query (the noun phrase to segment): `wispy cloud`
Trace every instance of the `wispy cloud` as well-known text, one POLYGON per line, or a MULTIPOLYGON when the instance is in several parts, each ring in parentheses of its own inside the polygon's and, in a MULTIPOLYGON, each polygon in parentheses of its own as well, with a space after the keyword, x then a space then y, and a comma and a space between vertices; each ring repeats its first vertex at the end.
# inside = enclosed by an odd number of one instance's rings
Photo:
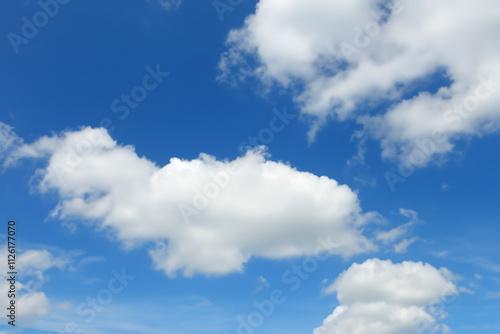
POLYGON ((147 2, 154 1, 152 2, 157 2, 162 8, 168 11, 176 9, 181 6, 182 0, 146 0, 147 2))

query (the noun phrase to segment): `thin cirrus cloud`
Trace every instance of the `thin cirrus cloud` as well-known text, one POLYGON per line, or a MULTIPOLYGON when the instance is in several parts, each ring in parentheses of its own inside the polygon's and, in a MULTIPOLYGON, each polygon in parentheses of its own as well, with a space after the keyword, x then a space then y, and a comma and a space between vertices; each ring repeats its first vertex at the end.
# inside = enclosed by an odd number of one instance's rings
POLYGON ((19 145, 11 149, 5 164, 13 167, 21 158, 41 158, 47 164, 35 174, 34 183, 39 192, 53 191, 59 196, 59 202, 51 215, 62 220, 88 221, 108 232, 110 236, 130 247, 148 245, 155 268, 173 277, 180 272, 186 277, 194 274, 217 275, 243 271, 244 265, 251 257, 281 259, 327 252, 345 257, 376 250, 376 244, 363 234, 364 227, 377 219, 377 213, 362 212, 357 194, 347 186, 327 177, 299 171, 287 164, 270 160, 264 149, 252 150, 234 160, 219 161, 206 154, 200 154, 199 158, 191 160, 171 159, 169 164, 161 167, 144 157, 139 157, 132 146, 118 145, 105 130, 86 127, 76 131, 41 137, 33 143, 19 145), (319 247, 318 239, 326 236, 328 240, 319 247))
MULTIPOLYGON (((173 10, 179 8, 182 2, 182 0, 153 0, 153 2, 158 2, 159 5, 164 9, 168 11, 173 10)), ((151 0, 145 0, 148 2, 151 0)))
POLYGON ((166 10, 170 10, 178 8, 181 4, 182 1, 180 0, 159 0, 160 5, 166 10))
POLYGON ((446 315, 444 309, 438 305, 450 297, 458 295, 458 290, 453 281, 453 274, 445 268, 437 269, 429 264, 408 261, 400 263, 394 263, 389 260, 370 259, 361 264, 354 264, 344 272, 331 284, 325 288, 324 293, 336 293, 340 305, 336 307, 332 314, 325 319, 322 326, 315 329, 313 334, 349 334, 353 333, 362 334, 397 334, 404 333, 449 332, 449 327, 440 322, 446 315))
POLYGON ((419 1, 399 1, 365 0, 343 1, 259 0, 254 14, 247 17, 243 26, 230 32, 227 39, 227 50, 221 55, 219 81, 237 82, 250 77, 256 78, 267 86, 277 85, 291 88, 303 115, 309 116, 312 124, 308 135, 310 141, 314 140, 317 132, 328 119, 344 120, 355 119, 361 128, 356 138, 371 138, 380 141, 383 157, 387 159, 410 159, 415 166, 423 166, 453 151, 457 140, 464 137, 479 136, 497 131, 500 125, 500 110, 496 107, 500 102, 500 45, 497 41, 500 28, 500 1, 486 0, 478 4, 467 0, 419 1), (433 81, 439 87, 434 92, 420 84, 433 81), (411 154, 419 150, 425 153, 417 157, 411 154), (389 105, 379 110, 377 105, 389 105))
POLYGON ((418 213, 412 210, 400 208, 399 213, 403 216, 410 218, 410 221, 406 223, 389 230, 378 231, 375 235, 376 240, 387 246, 392 245, 394 253, 405 253, 412 244, 419 240, 419 237, 403 238, 408 235, 410 230, 419 222, 418 217, 418 213))

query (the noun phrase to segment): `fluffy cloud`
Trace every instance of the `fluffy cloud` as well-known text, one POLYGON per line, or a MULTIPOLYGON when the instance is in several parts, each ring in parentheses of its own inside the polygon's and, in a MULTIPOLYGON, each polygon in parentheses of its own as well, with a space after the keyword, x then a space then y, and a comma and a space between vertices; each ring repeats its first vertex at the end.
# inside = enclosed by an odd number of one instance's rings
POLYGON ((19 313, 18 315, 23 322, 25 319, 30 320, 36 317, 41 317, 47 315, 49 311, 49 301, 44 292, 29 292, 22 295, 19 299, 19 313))
POLYGON ((39 280, 43 280, 44 278, 43 273, 47 270, 55 267, 59 269, 63 269, 67 263, 67 261, 61 258, 54 257, 48 250, 42 249, 44 250, 29 250, 24 252, 19 256, 18 261, 18 270, 26 275, 36 275, 39 280))
POLYGON ((453 282, 453 276, 445 267, 439 270, 428 264, 412 262, 405 262, 398 264, 377 259, 372 259, 360 264, 354 264, 325 289, 326 293, 336 293, 340 304, 329 317, 325 319, 322 326, 314 330, 314 334, 383 334, 422 333, 428 330, 434 331, 441 330, 446 333, 448 327, 438 322, 447 315, 445 311, 435 306, 449 296, 457 295, 458 291, 453 282))
POLYGON ((383 158, 391 159, 402 158, 417 166, 424 166, 435 158, 452 151, 456 140, 465 136, 478 136, 497 131, 500 125, 500 45, 497 41, 497 33, 500 29, 500 1, 486 0, 480 5, 466 0, 420 1, 364 0, 342 1, 260 0, 253 15, 248 16, 242 28, 231 31, 227 39, 228 49, 221 57, 219 80, 229 80, 256 77, 267 85, 276 84, 293 89, 295 99, 303 113, 313 120, 309 135, 310 140, 314 139, 316 132, 328 118, 342 120, 355 118, 363 129, 361 137, 370 137, 381 141, 383 158), (440 89, 429 90, 424 83, 432 83, 440 89))
MULTIPOLYGON (((20 321, 31 321, 37 317, 48 315, 50 305, 49 300, 44 292, 38 290, 45 279, 44 273, 53 268, 57 268, 62 269, 67 261, 55 256, 47 250, 43 249, 41 250, 28 250, 18 253, 16 269, 18 273, 17 280, 23 279, 16 282, 16 305, 17 325, 20 321)), ((7 292, 10 284, 7 280, 6 273, 11 270, 8 270, 6 261, 1 264, 0 283, 0 290, 7 292)), ((10 301, 7 295, 2 293, 0 300, 0 306, 4 311, 10 301)), ((0 256, 5 259, 7 258, 7 248, 5 245, 0 251, 0 256)), ((7 321, 5 314, 2 314, 2 320, 5 324, 7 321)))
POLYGON ((38 188, 41 192, 55 191, 61 200, 51 215, 64 220, 75 219, 89 221, 130 247, 146 244, 152 245, 150 253, 156 268, 173 277, 180 271, 187 276, 194 274, 220 275, 243 270, 243 265, 252 257, 279 259, 315 254, 325 251, 346 257, 376 249, 375 245, 362 234, 364 226, 371 221, 375 213, 362 213, 356 193, 347 186, 327 177, 298 171, 287 164, 269 160, 263 149, 253 150, 232 161, 219 161, 205 153, 192 160, 171 159, 169 164, 160 167, 144 157, 139 157, 132 146, 118 145, 104 129, 84 128, 80 130, 42 138, 31 144, 25 144, 10 156, 12 161, 28 157, 44 158, 49 161, 45 167, 37 172, 38 188), (329 236, 327 248, 318 247, 318 237, 329 236))

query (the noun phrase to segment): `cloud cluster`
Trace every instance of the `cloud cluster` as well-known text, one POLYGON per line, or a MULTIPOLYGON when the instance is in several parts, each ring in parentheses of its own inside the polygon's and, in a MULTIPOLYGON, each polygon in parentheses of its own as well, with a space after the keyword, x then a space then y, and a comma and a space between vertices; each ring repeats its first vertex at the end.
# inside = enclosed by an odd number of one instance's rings
POLYGON ((340 304, 324 321, 322 326, 314 330, 314 334, 389 334, 435 332, 439 330, 447 333, 448 327, 439 321, 447 315, 443 310, 434 306, 450 296, 457 295, 458 291, 453 282, 453 275, 445 268, 437 269, 431 265, 418 262, 403 262, 399 264, 395 264, 388 260, 371 259, 361 264, 354 264, 337 278, 332 284, 325 288, 325 293, 336 293, 340 304))
POLYGON ((187 276, 197 273, 209 275, 220 275, 243 270, 243 265, 252 257, 280 259, 314 254, 318 252, 317 238, 328 235, 331 241, 326 251, 346 257, 376 249, 375 244, 363 235, 363 227, 374 218, 375 213, 362 213, 357 194, 347 186, 327 177, 299 171, 285 163, 269 160, 264 149, 252 150, 232 161, 219 161, 205 153, 192 160, 171 159, 169 164, 162 167, 143 157, 139 157, 132 146, 118 145, 104 129, 87 128, 42 138, 33 143, 21 145, 10 157, 12 163, 22 158, 43 158, 48 164, 36 173, 35 182, 40 192, 54 191, 61 198, 52 215, 61 219, 91 222, 128 246, 151 245, 150 254, 156 268, 173 277, 180 271, 187 276))
POLYGON ((414 166, 423 166, 453 150, 456 141, 465 136, 478 136, 497 131, 500 124, 500 45, 497 41, 497 33, 500 29, 500 3, 495 0, 484 0, 480 6, 467 0, 419 1, 403 0, 303 1, 259 0, 254 14, 247 17, 243 27, 231 31, 227 39, 228 48, 220 60, 220 80, 239 80, 249 77, 255 77, 267 85, 275 84, 291 88, 303 114, 313 120, 308 139, 313 140, 318 129, 330 118, 340 120, 355 119, 363 129, 358 137, 370 137, 380 141, 384 158, 409 160, 414 166))
MULTIPOLYGON (((63 269, 67 262, 63 259, 55 256, 46 249, 37 250, 31 249, 19 253, 16 259, 16 270, 18 273, 17 279, 23 280, 16 282, 16 325, 19 321, 28 322, 38 317, 48 315, 50 303, 44 292, 40 291, 40 288, 46 278, 44 273, 53 268, 63 269)), ((2 261, 0 277, 0 289, 3 293, 0 299, 1 310, 5 310, 10 300, 7 295, 10 284, 6 275, 10 270, 8 270, 6 261, 2 261)), ((3 259, 7 259, 7 248, 5 245, 0 251, 0 255, 3 259)), ((3 313, 2 318, 5 324, 8 320, 3 313)))

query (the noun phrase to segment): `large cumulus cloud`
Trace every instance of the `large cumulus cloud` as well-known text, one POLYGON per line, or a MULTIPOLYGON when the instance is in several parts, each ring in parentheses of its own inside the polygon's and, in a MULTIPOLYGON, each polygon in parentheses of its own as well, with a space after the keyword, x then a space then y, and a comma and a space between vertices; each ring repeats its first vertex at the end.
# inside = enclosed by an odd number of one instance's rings
POLYGON ((314 330, 314 334, 389 334, 434 332, 438 331, 447 332, 449 327, 439 322, 447 315, 443 309, 435 306, 447 298, 458 294, 458 290, 453 281, 453 275, 445 268, 437 269, 431 265, 420 262, 410 262, 394 263, 377 259, 372 259, 360 264, 354 264, 325 289, 325 293, 336 293, 340 304, 324 321, 322 326, 314 330))
POLYGON ((303 114, 312 121, 308 139, 313 140, 317 131, 330 118, 338 120, 355 119, 360 127, 357 137, 369 137, 381 141, 383 158, 392 159, 402 158, 418 168, 453 151, 457 140, 464 137, 479 136, 497 131, 500 124, 500 46, 497 33, 500 29, 500 1, 486 0, 479 3, 464 0, 423 1, 363 0, 343 1, 259 0, 254 14, 247 17, 242 28, 231 30, 227 39, 228 46, 220 61, 220 80, 235 81, 250 77, 256 78, 267 86, 277 85, 290 88, 303 114))
POLYGON ((252 257, 279 259, 315 254, 322 251, 346 257, 376 249, 374 243, 363 235, 364 226, 374 218, 375 213, 363 213, 356 193, 347 186, 327 177, 299 171, 285 163, 270 160, 264 149, 257 149, 233 160, 219 160, 206 154, 200 154, 199 158, 191 160, 172 158, 168 164, 161 167, 144 157, 139 157, 132 146, 118 145, 104 129, 87 128, 44 137, 32 143, 22 145, 9 156, 9 165, 28 157, 45 159, 46 165, 38 171, 34 179, 39 192, 56 192, 60 200, 52 215, 63 220, 89 221, 129 247, 148 244, 155 267, 166 272, 170 276, 174 276, 180 271, 187 276, 197 273, 209 275, 221 275, 242 270, 245 263, 252 257), (318 248, 318 237, 329 237, 328 248, 318 248))

